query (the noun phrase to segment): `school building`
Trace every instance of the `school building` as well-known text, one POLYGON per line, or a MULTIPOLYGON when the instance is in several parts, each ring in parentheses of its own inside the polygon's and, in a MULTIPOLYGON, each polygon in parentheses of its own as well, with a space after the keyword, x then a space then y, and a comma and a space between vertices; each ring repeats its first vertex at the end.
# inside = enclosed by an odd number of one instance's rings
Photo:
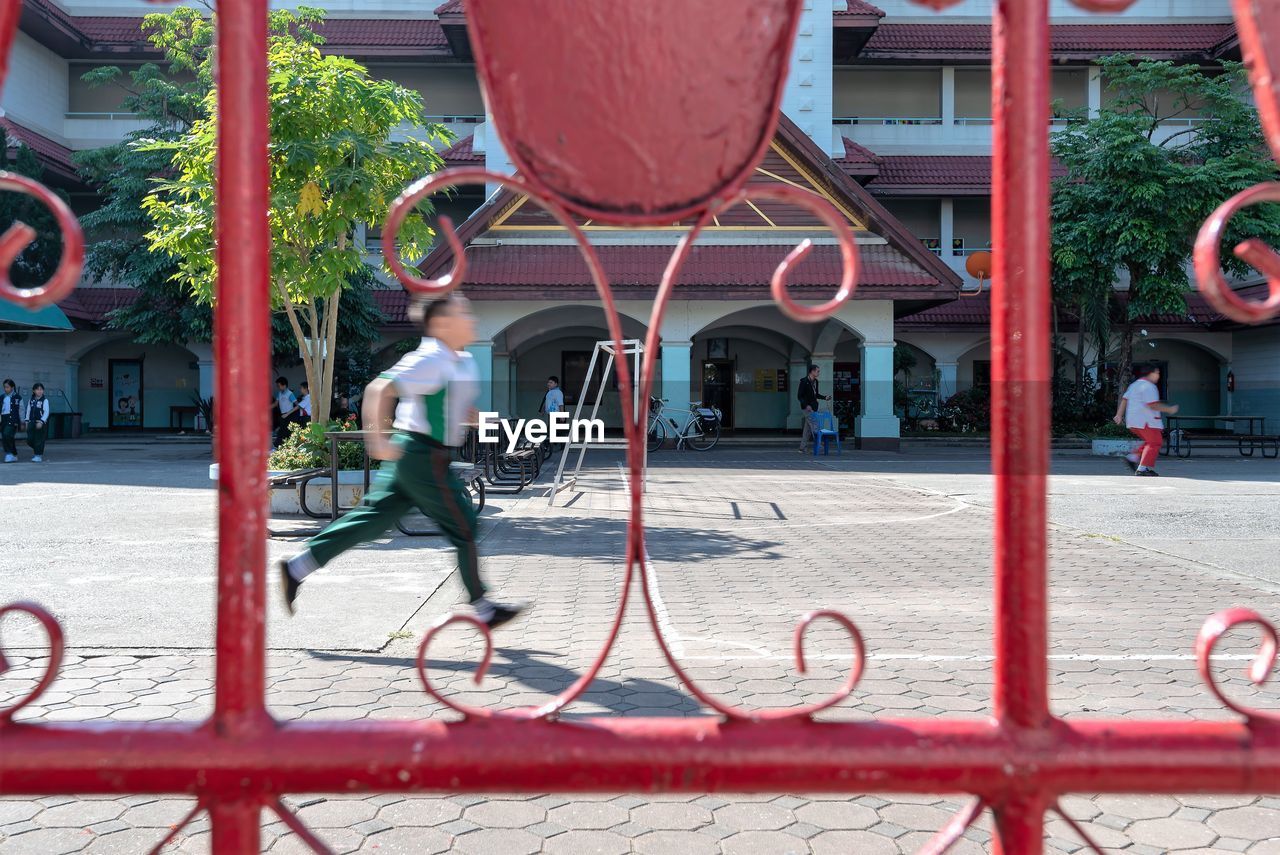
MULTIPOLYGON (((790 249, 806 236, 817 244, 794 278, 794 295, 827 298, 839 276, 839 254, 825 229, 806 212, 762 202, 726 212, 702 237, 684 269, 661 331, 659 391, 675 405, 697 400, 720 407, 733 431, 778 431, 799 426, 795 386, 808 361, 823 366, 823 391, 834 393, 836 411, 866 447, 896 447, 904 415, 894 402, 894 347, 910 351, 916 364, 898 379, 917 397, 941 399, 990 379, 989 300, 964 267, 968 256, 991 245, 990 0, 970 0, 939 14, 907 0, 809 0, 796 45, 778 132, 752 182, 805 188, 836 205, 855 231, 863 265, 856 295, 831 321, 810 326, 784 317, 768 298, 770 274, 790 249)), ((486 380, 486 403, 507 415, 535 414, 547 375, 560 375, 570 402, 580 393, 594 342, 608 337, 598 299, 576 246, 549 217, 517 195, 466 188, 436 206, 462 224, 469 266, 465 291, 475 303, 482 338, 473 348, 486 380)), ((34 316, 0 305, 0 372, 25 386, 43 380, 60 410, 78 412, 89 429, 164 429, 192 423, 192 396, 212 394, 212 353, 208 344, 144 345, 106 326, 106 315, 135 296, 114 282, 87 282, 57 308, 34 316)), ((78 212, 93 210, 97 196, 76 176, 72 153, 112 142, 140 123, 121 109, 122 90, 90 87, 80 78, 96 66, 137 64, 158 58, 140 33, 141 16, 156 9, 139 0, 26 0, 0 117, 13 143, 34 149, 47 167, 46 181, 68 191, 78 212)), ((448 163, 511 170, 479 93, 461 0, 311 0, 329 11, 325 50, 358 59, 374 73, 420 90, 433 120, 447 124, 459 139, 443 153, 448 163)), ((1106 95, 1095 59, 1120 52, 1210 66, 1240 57, 1228 0, 1140 0, 1122 15, 1088 15, 1064 0, 1054 0, 1053 95, 1069 108, 1099 109, 1106 95)), ((1256 414, 1280 421, 1280 328, 1238 328, 1191 295, 1187 314, 1143 320, 1139 351, 1164 367, 1170 396, 1189 414, 1256 414)), ((643 334, 662 269, 687 223, 639 232, 581 223, 609 273, 628 336, 643 334)), ((385 316, 379 358, 388 363, 409 329, 405 293, 390 280, 374 295, 385 316)), ((449 268, 448 253, 439 249, 426 260, 429 276, 449 268)), ((374 223, 366 231, 370 260, 380 261, 380 233, 374 223)), ((1197 120, 1193 113, 1168 123, 1161 133, 1175 134, 1197 120)), ((1075 348, 1073 321, 1062 317, 1063 345, 1075 348)), ((616 403, 606 398, 606 418, 616 418, 616 403)))

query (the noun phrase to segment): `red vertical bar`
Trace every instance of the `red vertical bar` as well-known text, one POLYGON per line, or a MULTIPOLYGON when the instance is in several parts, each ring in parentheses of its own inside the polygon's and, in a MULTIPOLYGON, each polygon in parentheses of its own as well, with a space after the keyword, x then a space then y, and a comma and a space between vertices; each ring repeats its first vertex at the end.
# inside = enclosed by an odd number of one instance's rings
POLYGON ((994 810, 996 831, 993 842, 992 855, 1039 855, 1043 852, 1044 832, 1043 820, 1046 804, 1039 795, 1019 796, 994 810))
POLYGON ((261 808, 256 800, 215 801, 210 807, 209 812, 211 823, 211 850, 214 855, 244 855, 261 852, 260 830, 261 808))
POLYGON ((233 406, 245 393, 252 399, 269 380, 269 258, 268 199, 267 0, 220 0, 218 7, 217 67, 219 138, 216 198, 218 225, 216 253, 219 273, 215 314, 215 418, 220 469, 219 512, 217 656, 214 725, 219 732, 232 736, 264 722, 265 645, 264 586, 267 496, 266 479, 269 428, 267 408, 233 406))
POLYGON ((1049 37, 1047 0, 998 0, 994 16, 993 51, 993 241, 996 248, 992 292, 992 460, 996 481, 995 514, 995 712, 1003 724, 1019 728, 1041 727, 1048 720, 1047 650, 1046 493, 1050 443, 1048 194, 1049 178, 1049 37))

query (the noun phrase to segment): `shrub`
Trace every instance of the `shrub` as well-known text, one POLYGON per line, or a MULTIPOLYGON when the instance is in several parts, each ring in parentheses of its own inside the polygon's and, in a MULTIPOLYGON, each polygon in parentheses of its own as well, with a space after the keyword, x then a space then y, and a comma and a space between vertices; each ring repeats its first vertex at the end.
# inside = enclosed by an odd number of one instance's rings
POLYGON ((1133 434, 1124 425, 1118 425, 1112 421, 1108 421, 1090 432, 1097 438, 1104 439, 1134 439, 1133 434))
POLYGON ((990 390, 986 387, 975 387, 958 393, 947 399, 940 409, 939 418, 945 423, 945 429, 961 433, 970 432, 985 432, 990 430, 991 423, 990 406, 990 390))
MULTIPOLYGON (((332 421, 325 423, 313 422, 306 425, 291 424, 288 429, 290 433, 283 443, 271 452, 267 467, 272 470, 294 470, 310 468, 326 468, 330 465, 329 454, 329 444, 325 437, 325 432, 342 430, 350 431, 359 429, 353 417, 342 422, 332 421)), ((339 469, 363 469, 364 451, 361 444, 352 442, 339 443, 339 469)), ((371 461, 371 468, 377 468, 379 461, 371 461)))

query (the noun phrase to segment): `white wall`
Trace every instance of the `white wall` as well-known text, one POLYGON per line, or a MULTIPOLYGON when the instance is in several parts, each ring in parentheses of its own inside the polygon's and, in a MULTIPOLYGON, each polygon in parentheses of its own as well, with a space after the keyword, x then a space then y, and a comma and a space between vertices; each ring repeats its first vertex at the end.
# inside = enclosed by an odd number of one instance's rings
POLYGON ((833 154, 831 131, 833 84, 831 69, 831 61, 833 46, 833 20, 834 4, 841 0, 805 0, 804 7, 782 103, 782 111, 827 153, 833 154))
POLYGON ((55 404, 62 402, 54 390, 64 388, 66 376, 65 355, 68 333, 62 332, 43 332, 26 334, 0 333, 0 379, 12 377, 26 399, 33 384, 38 381, 45 385, 46 393, 55 404))
POLYGON ((10 72, 0 105, 9 117, 20 124, 47 136, 62 139, 65 115, 68 109, 69 75, 67 62, 20 31, 16 36, 10 59, 10 72))

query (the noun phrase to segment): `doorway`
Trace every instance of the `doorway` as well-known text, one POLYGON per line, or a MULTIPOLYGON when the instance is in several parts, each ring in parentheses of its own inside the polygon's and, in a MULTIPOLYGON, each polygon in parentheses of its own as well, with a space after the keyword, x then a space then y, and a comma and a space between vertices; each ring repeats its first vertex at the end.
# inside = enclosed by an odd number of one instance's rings
POLYGON ((703 406, 718 408, 722 414, 721 424, 725 428, 731 429, 734 423, 733 416, 734 360, 716 359, 714 360, 705 360, 702 365, 702 391, 701 398, 703 406))

